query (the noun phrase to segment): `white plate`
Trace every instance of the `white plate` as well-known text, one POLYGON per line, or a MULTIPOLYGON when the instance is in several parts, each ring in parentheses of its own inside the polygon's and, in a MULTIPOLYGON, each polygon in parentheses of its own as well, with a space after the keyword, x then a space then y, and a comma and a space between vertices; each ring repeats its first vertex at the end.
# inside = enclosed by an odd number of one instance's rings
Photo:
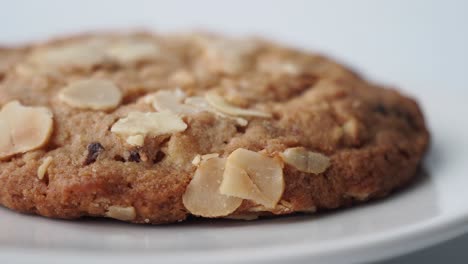
POLYGON ((347 263, 380 259, 408 252, 444 240, 468 230, 468 142, 467 106, 466 68, 468 39, 461 26, 467 24, 467 1, 411 1, 403 0, 381 1, 366 0, 344 1, 335 0, 269 1, 267 7, 264 1, 239 0, 233 1, 200 0, 196 1, 173 0, 164 2, 139 0, 125 1, 107 0, 57 1, 53 0, 33 1, 3 1, 0 10, 0 43, 14 43, 38 38, 45 39, 56 34, 110 27, 128 27, 143 26, 154 29, 173 30, 192 28, 210 28, 229 33, 257 33, 307 48, 318 49, 350 63, 374 79, 410 89, 422 102, 433 136, 432 146, 425 163, 426 175, 422 175, 417 183, 385 200, 356 208, 312 217, 298 216, 249 222, 217 221, 153 227, 129 225, 110 221, 62 221, 22 215, 0 208, 0 263, 110 263, 114 264, 176 262, 217 263, 221 261, 282 263, 287 262, 320 263, 347 263))
POLYGON ((451 97, 433 92, 419 95, 429 121, 433 137, 431 149, 419 178, 413 185, 384 200, 355 208, 314 216, 295 216, 249 222, 225 221, 204 221, 162 226, 138 226, 106 220, 63 221, 19 214, 5 209, 0 209, 0 263, 62 263, 65 259, 73 263, 100 263, 107 262, 128 264, 132 261, 158 263, 186 263, 190 262, 217 263, 222 260, 238 263, 249 261, 276 263, 291 261, 314 263, 344 263, 374 260, 408 252, 449 238, 462 233, 468 229, 468 197, 467 142, 468 128, 465 117, 456 118, 464 113, 463 101, 467 96, 451 97))

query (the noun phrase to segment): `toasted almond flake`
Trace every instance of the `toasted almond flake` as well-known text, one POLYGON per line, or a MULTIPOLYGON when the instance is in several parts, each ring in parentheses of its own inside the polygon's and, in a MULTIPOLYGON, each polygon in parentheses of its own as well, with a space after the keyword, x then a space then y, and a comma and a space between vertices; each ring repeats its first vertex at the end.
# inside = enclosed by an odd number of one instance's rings
POLYGON ((235 119, 236 122, 239 126, 244 127, 248 125, 248 120, 247 120, 243 118, 238 117, 236 118, 235 119))
POLYGON ((82 43, 68 44, 60 46, 48 48, 44 50, 39 50, 34 53, 31 58, 33 62, 40 65, 44 65, 56 68, 67 66, 72 66, 82 68, 88 68, 106 61, 106 56, 103 50, 103 43, 99 43, 99 41, 89 41, 82 43))
POLYGON ((219 157, 219 154, 217 153, 209 153, 211 154, 206 154, 201 156, 202 161, 203 160, 207 160, 212 158, 219 157))
POLYGON ((182 116, 187 115, 194 114, 205 111, 210 112, 220 117, 235 120, 238 125, 243 127, 248 125, 248 121, 244 118, 232 116, 227 115, 210 106, 205 98, 197 96, 190 97, 186 97, 185 93, 178 88, 175 90, 164 90, 154 93, 147 95, 141 99, 144 103, 151 104, 155 110, 160 111, 160 112, 165 111, 182 116))
POLYGON ((191 85, 195 83, 195 79, 193 75, 188 71, 184 70, 180 70, 170 75, 169 79, 171 83, 172 82, 179 84, 177 85, 187 86, 191 85))
POLYGON ((294 75, 299 73, 299 69, 298 66, 292 63, 286 63, 282 64, 282 70, 287 73, 290 74, 294 75))
POLYGON ((60 99, 70 106, 82 109, 105 110, 109 110, 113 109, 119 105, 122 97, 121 91, 119 89, 113 82, 107 80, 97 79, 85 79, 83 80, 75 81, 66 86, 60 91, 59 96, 60 99))
POLYGON ((143 146, 145 137, 142 135, 134 135, 127 137, 126 142, 131 145, 134 146, 143 146))
POLYGON ((202 52, 202 61, 204 61, 209 70, 220 71, 232 74, 237 73, 242 70, 248 59, 248 56, 254 52, 258 47, 258 42, 250 39, 231 39, 207 37, 195 37, 195 43, 198 44, 202 52))
POLYGON ((54 159, 50 156, 49 156, 45 158, 42 163, 38 168, 37 171, 37 177, 41 180, 43 179, 47 172, 48 167, 49 167, 53 160, 54 159))
POLYGON ((296 75, 300 73, 300 67, 292 62, 285 62, 285 61, 281 59, 276 58, 274 59, 269 59, 260 61, 259 68, 260 71, 266 72, 274 74, 285 74, 296 75))
POLYGON ((0 112, 0 158, 6 158, 18 153, 22 153, 39 148, 47 143, 52 133, 53 125, 52 113, 46 107, 29 107, 21 105, 18 101, 12 101, 3 106, 0 112))
POLYGON ((202 160, 186 190, 183 196, 183 203, 186 209, 192 214, 207 217, 214 217, 227 216, 236 210, 242 204, 242 199, 222 194, 219 191, 219 187, 223 177, 223 174, 225 159, 217 158, 216 157, 206 160, 202 160))
POLYGON ((289 208, 293 208, 293 205, 289 202, 285 200, 280 200, 279 204, 280 204, 285 207, 289 208))
POLYGON ((185 115, 192 114, 204 111, 204 109, 191 105, 182 103, 186 97, 185 93, 179 89, 174 90, 165 90, 159 91, 153 94, 151 99, 152 107, 158 111, 168 111, 174 114, 185 115))
POLYGON ((197 96, 190 97, 186 97, 185 93, 179 89, 174 90, 165 90, 150 94, 145 96, 142 100, 143 102, 148 104, 152 104, 153 108, 158 111, 168 111, 174 114, 180 115, 182 116, 187 115, 194 114, 205 111, 210 112, 220 117, 235 120, 239 126, 247 126, 249 122, 245 119, 240 117, 235 117, 227 115, 210 106, 205 98, 197 96))
POLYGON ((351 197, 357 200, 362 201, 368 200, 368 199, 372 192, 367 190, 351 190, 344 194, 348 197, 351 197))
POLYGON ((107 50, 107 54, 112 58, 116 59, 118 61, 123 64, 133 63, 145 60, 153 59, 159 55, 160 55, 160 50, 158 46, 154 43, 146 41, 125 41, 127 42, 122 42, 115 45, 107 50))
POLYGON ((354 119, 350 119, 343 124, 343 130, 344 134, 353 139, 357 139, 359 134, 359 125, 358 121, 354 119))
POLYGON ((212 158, 216 158, 220 156, 219 155, 218 153, 211 153, 209 154, 201 155, 197 154, 192 161, 192 163, 194 166, 198 166, 199 165, 201 161, 207 160, 212 158))
POLYGON ((207 111, 215 114, 220 117, 235 120, 238 125, 243 127, 248 125, 248 120, 245 119, 240 117, 235 117, 227 115, 217 110, 209 105, 205 98, 197 96, 193 96, 195 97, 189 97, 185 99, 185 104, 190 105, 196 107, 200 109, 200 111, 207 111))
POLYGON ((277 204, 276 204, 275 208, 266 208, 265 206, 261 205, 257 205, 248 209, 249 212, 270 212, 275 213, 288 212, 293 211, 293 205, 288 202, 284 200, 282 200, 277 204))
POLYGON ((256 110, 246 109, 241 108, 234 106, 230 104, 222 97, 212 92, 208 92, 207 94, 206 92, 205 98, 209 105, 219 111, 225 114, 235 116, 252 116, 257 117, 270 118, 272 115, 269 113, 264 112, 256 110))
POLYGON ((120 136, 127 137, 136 135, 155 136, 175 133, 184 131, 187 127, 187 126, 180 117, 168 112, 160 112, 156 113, 150 112, 146 113, 140 112, 130 112, 127 117, 119 119, 111 128, 111 132, 112 132, 120 136))
POLYGON ((204 97, 197 96, 193 96, 191 97, 187 97, 184 101, 185 104, 189 105, 202 109, 206 111, 210 111, 212 110, 210 106, 204 97))
POLYGON ((123 221, 131 221, 135 219, 136 217, 136 211, 134 207, 132 206, 127 207, 117 206, 110 206, 105 214, 105 216, 111 218, 123 221))
POLYGON ((284 152, 280 153, 280 157, 282 158, 284 162, 294 167, 299 170, 304 172, 318 174, 324 172, 330 165, 330 159, 324 155, 320 153, 309 151, 302 147, 296 147, 292 148, 287 148, 284 152))
POLYGON ((198 154, 197 154, 192 161, 192 163, 194 166, 198 166, 200 164, 201 160, 201 156, 198 154))
POLYGON ((246 199, 251 200, 268 208, 274 208, 280 199, 284 190, 284 184, 283 173, 281 165, 277 160, 249 150, 239 148, 230 154, 227 159, 223 176, 223 180, 220 187, 220 193, 246 199))
POLYGON ((267 209, 265 206, 261 205, 258 205, 254 206, 248 209, 249 212, 262 212, 274 210, 275 209, 267 209))
POLYGON ((44 77, 51 77, 56 79, 60 79, 61 76, 59 72, 55 69, 48 67, 43 67, 36 65, 28 63, 21 63, 16 65, 14 69, 16 74, 17 74, 23 77, 36 79, 38 78, 42 79, 44 77))

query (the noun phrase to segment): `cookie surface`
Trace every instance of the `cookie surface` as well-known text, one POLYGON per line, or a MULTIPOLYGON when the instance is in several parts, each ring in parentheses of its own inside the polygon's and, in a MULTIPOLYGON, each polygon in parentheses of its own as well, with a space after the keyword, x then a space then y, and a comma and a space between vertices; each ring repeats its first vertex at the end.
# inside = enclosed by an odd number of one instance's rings
POLYGON ((161 35, 136 33, 125 35, 82 35, 19 48, 0 48, 0 155, 0 204, 17 211, 58 218, 107 217, 138 223, 167 223, 185 220, 190 214, 201 216, 252 219, 264 215, 276 215, 339 208, 381 197, 406 184, 414 177, 428 144, 429 136, 420 110, 415 101, 393 90, 370 83, 346 68, 324 57, 284 47, 260 39, 233 39, 207 34, 161 35))

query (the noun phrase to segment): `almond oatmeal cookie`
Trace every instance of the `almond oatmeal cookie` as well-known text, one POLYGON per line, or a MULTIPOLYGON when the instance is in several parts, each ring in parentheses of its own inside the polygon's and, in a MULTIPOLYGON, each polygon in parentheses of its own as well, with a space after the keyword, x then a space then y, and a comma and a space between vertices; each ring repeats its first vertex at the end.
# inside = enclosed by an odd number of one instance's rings
POLYGON ((158 224, 182 221, 189 215, 252 220, 259 216, 288 214, 344 207, 382 197, 407 184, 414 176, 428 145, 429 137, 421 111, 416 102, 393 89, 370 83, 352 71, 323 56, 285 47, 257 38, 236 39, 215 35, 198 33, 157 35, 145 33, 125 34, 92 34, 75 36, 17 48, 0 48, 0 204, 17 211, 49 217, 71 219, 84 216, 107 217, 129 222, 158 224))

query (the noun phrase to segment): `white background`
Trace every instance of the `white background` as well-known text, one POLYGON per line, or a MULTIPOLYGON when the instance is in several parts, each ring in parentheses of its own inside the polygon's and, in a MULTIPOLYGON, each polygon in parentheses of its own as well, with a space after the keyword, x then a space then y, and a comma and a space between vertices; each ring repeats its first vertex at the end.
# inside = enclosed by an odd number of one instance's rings
MULTIPOLYGON (((353 67, 370 78, 391 85, 397 86, 409 93, 417 94, 429 89, 442 89, 452 93, 467 89, 468 65, 468 1, 442 1, 402 0, 380 1, 373 0, 283 1, 248 1, 244 0, 230 1, 111 1, 83 0, 79 1, 49 0, 44 1, 0 0, 0 41, 2 45, 21 43, 33 40, 44 40, 50 37, 72 32, 83 32, 91 30, 144 28, 159 31, 205 29, 232 34, 257 34, 307 49, 321 51, 353 67)), ((423 261, 437 261, 452 256, 468 258, 468 253, 464 249, 468 243, 468 235, 452 242, 401 258, 387 263, 423 261)))

